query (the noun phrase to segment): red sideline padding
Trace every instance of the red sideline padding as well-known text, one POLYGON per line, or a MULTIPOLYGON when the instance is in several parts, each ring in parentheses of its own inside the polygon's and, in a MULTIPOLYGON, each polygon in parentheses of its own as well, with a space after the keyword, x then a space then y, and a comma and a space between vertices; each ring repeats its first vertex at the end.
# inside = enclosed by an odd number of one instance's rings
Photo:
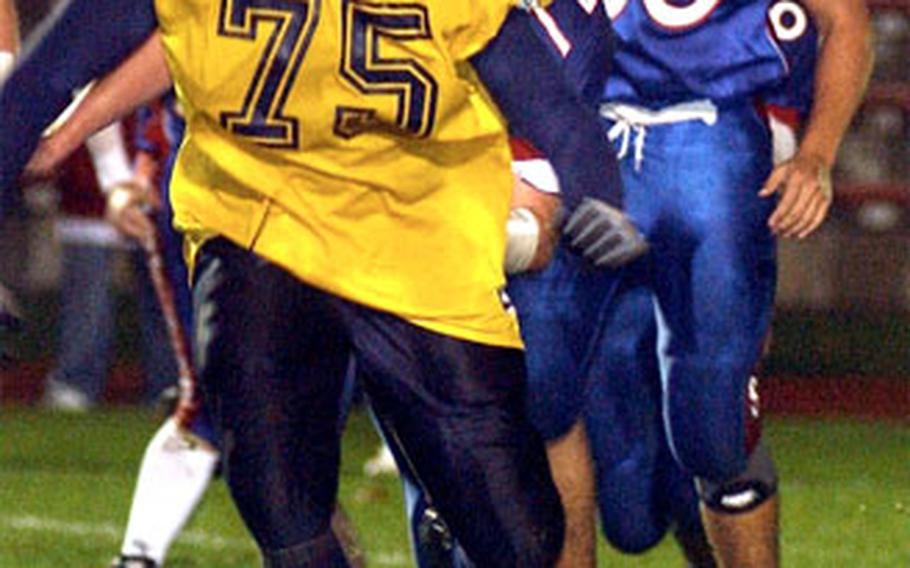
POLYGON ((872 105, 883 106, 888 105, 900 107, 906 113, 910 112, 910 84, 906 83, 877 83, 870 85, 863 102, 868 105, 872 105))
POLYGON ((868 6, 872 9, 898 9, 902 10, 906 13, 910 13, 910 3, 906 0, 867 0, 868 6))
POLYGON ((898 379, 858 377, 848 378, 787 377, 765 379, 761 385, 763 411, 770 415, 825 417, 846 416, 871 419, 887 418, 891 419, 910 420, 910 378, 898 379))
MULTIPOLYGON (((863 378, 771 377, 761 382, 762 409, 766 416, 849 417, 869 419, 893 419, 910 421, 910 378, 863 378)), ((3 403, 36 404, 43 394, 45 377, 50 365, 45 362, 19 364, 0 370, 0 399, 3 403)), ((111 370, 103 399, 108 404, 132 404, 143 400, 143 381, 140 369, 130 364, 116 363, 111 370)))
POLYGON ((861 183, 835 182, 834 199, 838 206, 850 209, 855 208, 872 201, 887 201, 905 208, 910 208, 910 185, 896 182, 861 183))

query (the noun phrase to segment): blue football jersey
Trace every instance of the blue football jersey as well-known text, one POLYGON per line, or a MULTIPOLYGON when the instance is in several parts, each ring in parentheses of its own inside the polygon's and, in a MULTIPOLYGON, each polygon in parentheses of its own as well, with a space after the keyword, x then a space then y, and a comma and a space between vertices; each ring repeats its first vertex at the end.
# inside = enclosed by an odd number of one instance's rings
POLYGON ((770 105, 794 109, 803 120, 808 115, 814 94, 814 72, 819 42, 819 37, 817 31, 805 9, 799 4, 791 0, 779 0, 771 3, 768 13, 768 24, 773 40, 780 49, 788 66, 787 74, 778 83, 766 86, 759 94, 762 101, 770 105))
POLYGON ((599 104, 611 67, 613 42, 612 31, 603 0, 556 0, 546 9, 534 9, 536 31, 550 47, 556 57, 562 61, 564 76, 584 100, 594 105, 599 104))
POLYGON ((719 104, 752 96, 784 96, 791 99, 787 104, 805 106, 811 98, 811 84, 805 84, 811 73, 817 39, 816 33, 805 10, 792 0, 605 0, 617 42, 613 70, 605 92, 606 99, 654 108, 696 99, 710 99, 719 104))

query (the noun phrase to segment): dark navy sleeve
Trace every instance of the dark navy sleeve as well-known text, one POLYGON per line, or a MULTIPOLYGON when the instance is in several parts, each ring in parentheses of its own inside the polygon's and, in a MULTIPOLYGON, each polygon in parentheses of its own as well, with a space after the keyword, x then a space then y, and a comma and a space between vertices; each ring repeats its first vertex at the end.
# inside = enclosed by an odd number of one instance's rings
POLYGON ((546 156, 557 172, 565 205, 571 210, 585 197, 597 198, 617 207, 622 207, 622 190, 615 156, 595 109, 589 104, 585 104, 566 78, 561 61, 554 57, 549 48, 535 31, 531 16, 522 10, 512 10, 496 38, 472 59, 472 64, 508 122, 512 135, 527 139, 546 156))
POLYGON ((140 45, 157 26, 153 0, 68 0, 61 3, 33 35, 13 73, 0 88, 0 192, 8 192, 15 183, 38 143, 42 133, 69 104, 74 90, 112 70, 140 45))

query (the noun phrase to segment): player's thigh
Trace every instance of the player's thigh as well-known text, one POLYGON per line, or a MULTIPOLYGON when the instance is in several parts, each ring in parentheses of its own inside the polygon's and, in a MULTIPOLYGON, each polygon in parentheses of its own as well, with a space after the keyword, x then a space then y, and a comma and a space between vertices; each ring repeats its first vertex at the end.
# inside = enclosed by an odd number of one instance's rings
POLYGON ((522 351, 463 341, 421 329, 391 315, 358 309, 354 332, 357 363, 366 378, 366 390, 380 420, 397 436, 418 477, 462 546, 477 565, 546 566, 556 559, 562 543, 563 520, 560 501, 550 474, 542 441, 525 416, 525 375, 522 351))
POLYGON ((553 260, 544 270, 510 277, 507 291, 517 311, 525 345, 528 376, 528 414, 534 425, 548 441, 565 435, 581 415, 587 388, 587 370, 595 354, 596 339, 615 284, 615 277, 607 271, 593 269, 563 241, 556 250, 553 260))
POLYGON ((260 543, 271 549, 307 540, 322 532, 327 525, 336 489, 339 454, 338 413, 350 349, 347 336, 332 297, 301 283, 289 273, 220 238, 205 245, 199 254, 195 278, 196 362, 203 394, 222 438, 229 482, 237 504, 260 543), (274 499, 275 494, 287 495, 287 499, 274 499))
POLYGON ((640 262, 626 270, 597 336, 598 349, 590 370, 591 378, 585 409, 585 420, 595 465, 598 503, 603 533, 614 547, 627 552, 638 552, 648 549, 662 538, 668 526, 669 516, 659 500, 659 458, 664 440, 661 412, 661 394, 656 354, 654 308, 648 277, 649 269, 646 262, 640 262))
POLYGON ((666 198, 665 221, 652 243, 655 272, 653 279, 659 308, 661 358, 665 369, 666 414, 673 451, 688 469, 709 477, 724 477, 745 465, 746 391, 751 372, 760 357, 761 345, 770 321, 776 276, 774 239, 765 223, 774 203, 756 195, 771 167, 765 129, 749 108, 721 114, 716 126, 706 128, 681 153, 682 160, 675 167, 676 177, 687 182, 678 192, 666 198))

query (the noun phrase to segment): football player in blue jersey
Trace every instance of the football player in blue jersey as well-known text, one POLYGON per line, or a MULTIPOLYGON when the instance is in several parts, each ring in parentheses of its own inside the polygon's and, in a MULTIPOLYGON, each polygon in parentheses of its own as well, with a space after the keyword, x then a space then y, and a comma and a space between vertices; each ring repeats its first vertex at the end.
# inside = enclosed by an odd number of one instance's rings
POLYGON ((605 2, 617 37, 615 61, 601 106, 604 125, 617 147, 629 214, 648 236, 650 254, 614 273, 586 273, 570 250, 558 249, 554 260, 541 275, 512 279, 509 291, 518 309, 527 346, 532 414, 547 438, 558 440, 582 406, 596 471, 597 495, 604 533, 618 549, 637 553, 659 542, 674 521, 682 541, 698 541, 697 501, 719 565, 773 567, 779 563, 777 478, 770 455, 760 441, 757 367, 768 328, 775 282, 775 237, 808 237, 824 219, 831 201, 830 170, 839 144, 864 91, 871 67, 868 19, 863 1, 725 2, 706 0, 683 5, 663 0, 618 0, 605 2), (812 102, 800 147, 792 157, 772 167, 771 124, 759 107, 769 103, 799 104, 807 76, 800 75, 799 49, 816 49, 813 22, 822 40, 810 79, 812 102), (558 358, 574 349, 575 357, 558 358))

